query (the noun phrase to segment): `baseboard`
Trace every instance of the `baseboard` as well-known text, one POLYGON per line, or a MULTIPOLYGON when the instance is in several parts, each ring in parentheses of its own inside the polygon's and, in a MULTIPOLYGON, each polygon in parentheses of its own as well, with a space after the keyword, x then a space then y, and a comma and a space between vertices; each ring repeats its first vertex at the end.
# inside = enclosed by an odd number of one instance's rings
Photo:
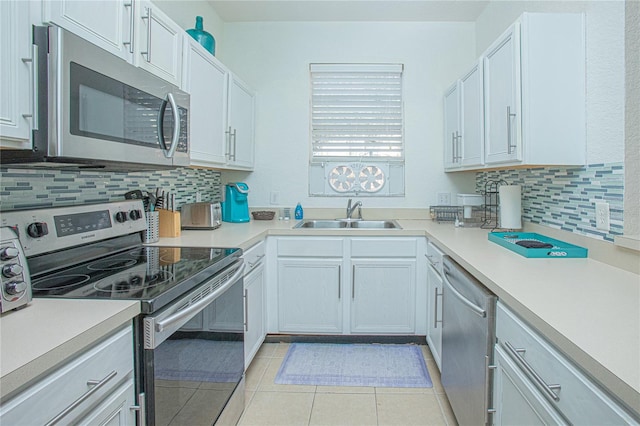
POLYGON ((342 344, 357 343, 401 344, 413 344, 426 345, 426 336, 414 335, 386 335, 384 336, 372 335, 309 335, 268 334, 265 339, 265 343, 338 343, 342 344))

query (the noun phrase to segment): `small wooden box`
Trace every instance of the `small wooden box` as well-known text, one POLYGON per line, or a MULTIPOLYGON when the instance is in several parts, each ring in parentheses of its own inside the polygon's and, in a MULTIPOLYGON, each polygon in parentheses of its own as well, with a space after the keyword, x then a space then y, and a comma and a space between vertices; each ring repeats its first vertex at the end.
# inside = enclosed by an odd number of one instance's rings
POLYGON ((158 209, 159 215, 159 237, 176 237, 180 236, 181 232, 181 223, 180 212, 161 209, 158 209))

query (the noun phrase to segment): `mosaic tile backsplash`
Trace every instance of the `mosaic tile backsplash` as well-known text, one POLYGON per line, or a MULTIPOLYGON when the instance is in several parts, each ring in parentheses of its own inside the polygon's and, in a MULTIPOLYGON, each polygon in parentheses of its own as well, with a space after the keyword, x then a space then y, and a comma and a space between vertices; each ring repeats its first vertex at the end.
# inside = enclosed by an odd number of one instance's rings
POLYGON ((580 234, 597 239, 613 242, 614 236, 623 234, 624 163, 611 163, 609 164, 594 164, 583 167, 552 167, 481 172, 476 174, 476 193, 483 194, 486 180, 503 180, 508 184, 522 185, 522 204, 523 220, 537 224, 580 234), (595 208, 595 201, 609 203, 610 211, 610 232, 596 229, 595 208))
POLYGON ((189 169, 185 168, 169 170, 137 172, 113 172, 82 170, 78 171, 32 169, 14 169, 0 168, 0 210, 30 209, 88 203, 93 203, 123 200, 126 192, 137 189, 144 191, 153 191, 157 188, 174 193, 176 198, 176 207, 180 208, 184 203, 196 202, 196 193, 200 193, 202 201, 222 201, 221 176, 219 172, 202 169, 189 169))

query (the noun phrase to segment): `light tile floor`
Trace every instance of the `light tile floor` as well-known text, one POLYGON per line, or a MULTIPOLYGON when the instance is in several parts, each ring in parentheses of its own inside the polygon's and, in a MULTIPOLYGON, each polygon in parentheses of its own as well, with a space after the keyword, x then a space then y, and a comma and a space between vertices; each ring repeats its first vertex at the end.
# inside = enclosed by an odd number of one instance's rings
POLYGON ((276 385, 274 379, 288 349, 289 343, 264 343, 246 373, 246 395, 245 410, 239 422, 239 426, 286 425, 403 425, 457 425, 441 383, 439 372, 428 346, 421 346, 428 370, 434 386, 430 388, 333 387, 327 386, 276 385))

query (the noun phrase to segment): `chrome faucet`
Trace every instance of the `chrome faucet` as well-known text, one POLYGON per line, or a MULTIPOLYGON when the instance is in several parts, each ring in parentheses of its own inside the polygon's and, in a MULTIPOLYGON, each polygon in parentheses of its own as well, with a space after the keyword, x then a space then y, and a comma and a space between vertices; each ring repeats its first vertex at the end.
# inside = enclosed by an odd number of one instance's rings
POLYGON ((362 219, 362 215, 361 211, 362 203, 361 201, 357 201, 352 207, 352 199, 350 198, 347 205, 346 212, 346 218, 350 220, 356 208, 358 208, 358 215, 360 219, 362 219))

